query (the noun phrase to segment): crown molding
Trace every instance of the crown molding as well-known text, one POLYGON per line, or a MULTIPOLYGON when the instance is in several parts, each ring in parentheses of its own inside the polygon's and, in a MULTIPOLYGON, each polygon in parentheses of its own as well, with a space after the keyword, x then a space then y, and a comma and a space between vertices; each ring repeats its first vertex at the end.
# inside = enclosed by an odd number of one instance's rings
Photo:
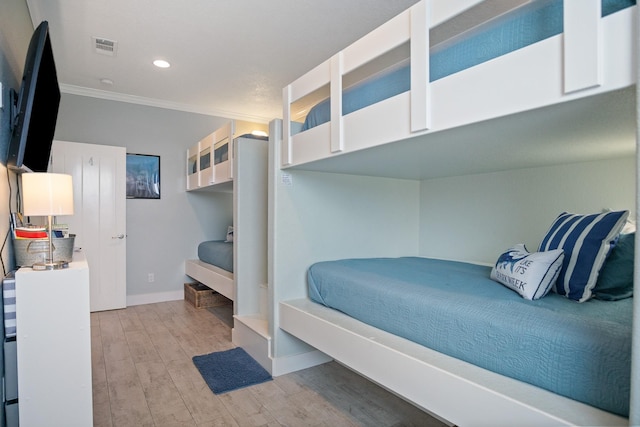
POLYGON ((253 122, 258 123, 267 123, 271 120, 266 117, 245 115, 232 112, 205 108, 192 105, 176 103, 167 101, 108 91, 66 84, 60 84, 60 89, 62 93, 128 103, 173 110, 206 115, 253 122))

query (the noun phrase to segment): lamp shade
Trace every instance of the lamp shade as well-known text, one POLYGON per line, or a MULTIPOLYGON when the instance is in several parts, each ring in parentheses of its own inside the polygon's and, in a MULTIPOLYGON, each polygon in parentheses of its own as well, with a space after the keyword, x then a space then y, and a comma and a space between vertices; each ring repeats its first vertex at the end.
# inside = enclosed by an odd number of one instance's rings
POLYGON ((49 173, 22 173, 23 211, 24 216, 46 216, 71 215, 74 213, 72 175, 49 173))

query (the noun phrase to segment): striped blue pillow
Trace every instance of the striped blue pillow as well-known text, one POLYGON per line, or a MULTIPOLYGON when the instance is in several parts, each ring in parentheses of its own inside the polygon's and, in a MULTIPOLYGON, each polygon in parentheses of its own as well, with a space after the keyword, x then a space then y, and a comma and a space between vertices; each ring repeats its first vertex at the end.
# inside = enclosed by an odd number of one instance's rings
POLYGON ((607 256, 616 243, 619 234, 624 225, 629 211, 617 211, 598 214, 586 215, 573 214, 565 212, 559 215, 553 223, 540 244, 539 251, 546 251, 554 249, 563 249, 565 254, 563 264, 556 283, 553 287, 553 291, 568 298, 582 303, 592 297, 592 290, 596 284, 599 272, 602 267, 607 256))

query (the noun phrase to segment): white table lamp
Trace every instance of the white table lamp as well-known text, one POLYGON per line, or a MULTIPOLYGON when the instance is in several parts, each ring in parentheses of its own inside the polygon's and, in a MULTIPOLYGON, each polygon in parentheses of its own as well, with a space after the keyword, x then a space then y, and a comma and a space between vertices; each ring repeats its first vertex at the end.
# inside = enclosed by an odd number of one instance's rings
POLYGON ((73 215, 74 211, 73 194, 72 175, 48 173, 22 173, 23 213, 26 216, 48 216, 48 234, 49 246, 47 259, 42 263, 37 263, 33 265, 33 270, 51 270, 63 268, 68 266, 67 262, 60 261, 56 262, 53 258, 52 227, 52 216, 63 215, 73 215))

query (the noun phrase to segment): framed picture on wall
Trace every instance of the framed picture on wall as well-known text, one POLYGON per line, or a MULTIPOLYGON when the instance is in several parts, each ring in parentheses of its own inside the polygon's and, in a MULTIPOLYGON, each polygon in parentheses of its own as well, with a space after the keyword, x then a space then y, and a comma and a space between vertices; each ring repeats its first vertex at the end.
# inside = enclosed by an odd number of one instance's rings
POLYGON ((127 153, 126 160, 126 197, 129 199, 160 199, 160 156, 140 154, 131 154, 127 153))

